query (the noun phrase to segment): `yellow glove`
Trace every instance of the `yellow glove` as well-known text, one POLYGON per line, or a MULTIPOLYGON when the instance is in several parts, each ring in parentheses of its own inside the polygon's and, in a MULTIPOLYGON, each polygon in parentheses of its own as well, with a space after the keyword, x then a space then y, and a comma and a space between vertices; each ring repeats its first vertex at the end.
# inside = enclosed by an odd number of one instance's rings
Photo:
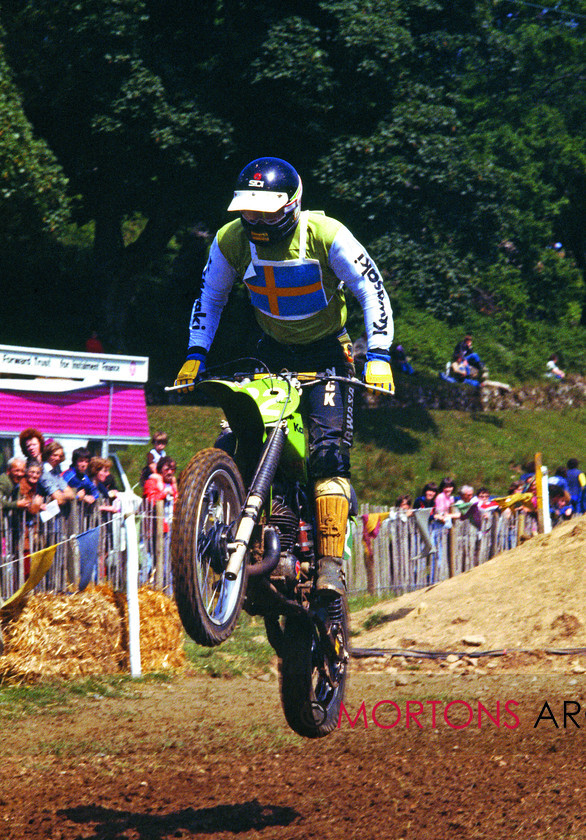
POLYGON ((378 353, 369 351, 366 355, 366 364, 364 370, 363 377, 365 384, 374 386, 389 391, 392 395, 395 391, 393 375, 388 358, 378 353))
POLYGON ((195 381, 202 375, 205 370, 205 353, 196 352, 190 353, 180 370, 175 381, 175 386, 183 386, 177 392, 183 394, 193 390, 195 381))

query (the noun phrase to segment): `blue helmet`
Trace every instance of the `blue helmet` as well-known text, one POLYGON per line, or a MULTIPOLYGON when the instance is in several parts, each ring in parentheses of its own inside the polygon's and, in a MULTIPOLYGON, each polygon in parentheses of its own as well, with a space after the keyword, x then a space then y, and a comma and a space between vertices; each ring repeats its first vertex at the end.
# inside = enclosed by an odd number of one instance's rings
POLYGON ((252 161, 241 171, 237 179, 234 196, 227 210, 240 211, 242 223, 249 239, 258 244, 279 242, 292 233, 299 222, 302 188, 300 176, 290 164, 280 158, 266 157, 252 161))

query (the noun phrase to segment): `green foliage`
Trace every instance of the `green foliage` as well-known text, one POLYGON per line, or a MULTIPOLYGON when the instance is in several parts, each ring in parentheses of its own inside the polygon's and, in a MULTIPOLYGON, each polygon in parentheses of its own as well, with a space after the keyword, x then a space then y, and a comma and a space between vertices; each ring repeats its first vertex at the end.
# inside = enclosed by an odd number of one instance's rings
MULTIPOLYGON (((5 245, 11 240, 22 242, 33 240, 43 233, 50 233, 62 227, 68 216, 67 183, 62 170, 46 142, 35 137, 31 126, 23 110, 20 96, 14 84, 2 44, 0 42, 0 234, 5 245)), ((4 37, 0 26, 0 38, 4 37)))
MULTIPOLYGON (((51 272, 58 297, 75 281, 85 309, 95 309, 94 290, 100 288, 100 320, 111 348, 140 352, 153 344, 149 331, 155 300, 168 308, 170 319, 186 322, 201 268, 200 250, 190 282, 178 283, 174 265, 190 260, 194 226, 212 232, 223 220, 235 173, 248 159, 267 152, 291 159, 303 176, 307 206, 326 209, 349 225, 380 265, 390 291, 407 290, 419 310, 452 325, 490 313, 500 334, 516 343, 538 333, 542 321, 558 328, 556 344, 569 345, 579 319, 586 321, 583 276, 586 266, 586 97, 583 83, 585 2, 577 0, 575 21, 557 8, 538 13, 529 4, 512 6, 505 0, 423 0, 364 2, 357 0, 294 0, 282 5, 256 0, 208 0, 192 5, 179 0, 16 0, 2 9, 7 61, 0 121, 16 124, 16 109, 35 133, 17 131, 31 154, 19 169, 19 138, 0 133, 0 155, 8 159, 10 201, 0 222, 27 237, 38 227, 58 228, 64 218, 66 173, 78 223, 85 226, 79 241, 85 259, 87 231, 93 231, 92 277, 76 271, 67 249, 61 252, 64 269, 51 272), (145 220, 134 238, 124 241, 123 226, 138 216, 145 220), (563 257, 550 251, 555 241, 564 243, 563 257)), ((8 260, 26 288, 45 272, 45 253, 23 249, 22 265, 8 260)), ((157 375, 185 342, 175 331, 166 354, 152 363, 157 375)), ((226 314, 240 331, 236 343, 247 343, 238 305, 226 314)))
MULTIPOLYGON (((505 493, 513 477, 517 477, 537 450, 543 452, 543 462, 553 469, 566 462, 569 457, 578 457, 586 445, 586 409, 528 411, 524 410, 473 414, 454 411, 429 411, 417 405, 406 408, 357 409, 354 445, 352 449, 352 481, 360 502, 393 506, 398 495, 408 492, 415 497, 427 481, 450 475, 460 484, 487 485, 493 493, 505 493)), ((150 406, 148 411, 151 433, 161 429, 169 435, 168 453, 176 459, 180 471, 198 450, 212 445, 219 432, 222 413, 218 408, 190 406, 150 406)), ((149 447, 129 447, 120 457, 132 483, 137 481, 149 447)))

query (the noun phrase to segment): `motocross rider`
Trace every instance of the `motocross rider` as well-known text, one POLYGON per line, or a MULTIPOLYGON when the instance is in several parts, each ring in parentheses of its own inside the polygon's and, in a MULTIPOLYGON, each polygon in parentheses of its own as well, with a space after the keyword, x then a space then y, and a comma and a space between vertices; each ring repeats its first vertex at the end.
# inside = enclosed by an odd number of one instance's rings
MULTIPOLYGON (((343 376, 353 373, 350 340, 345 328, 347 313, 343 285, 353 293, 363 309, 368 346, 363 377, 366 383, 394 392, 389 353, 394 330, 391 306, 379 272, 372 259, 344 225, 320 211, 301 211, 302 182, 294 167, 280 158, 266 157, 251 161, 239 174, 229 210, 239 212, 239 217, 221 228, 214 239, 203 274, 202 290, 192 309, 188 354, 175 382, 185 394, 205 369, 206 357, 234 282, 241 279, 247 287, 256 318, 264 334, 259 344, 259 355, 272 371, 320 372, 343 376)), ((326 380, 304 392, 305 410, 308 420, 310 474, 315 486, 318 569, 317 588, 325 594, 344 595, 342 559, 351 492, 349 451, 353 434, 353 389, 335 380, 326 380)))

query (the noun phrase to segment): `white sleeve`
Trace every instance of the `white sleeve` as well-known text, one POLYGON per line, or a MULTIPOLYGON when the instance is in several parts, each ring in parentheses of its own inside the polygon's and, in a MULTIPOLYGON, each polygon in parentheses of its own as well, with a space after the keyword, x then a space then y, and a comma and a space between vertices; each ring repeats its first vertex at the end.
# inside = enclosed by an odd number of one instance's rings
POLYGON ((368 348, 389 349, 394 335, 394 327, 392 309, 379 270, 364 248, 354 237, 346 227, 342 226, 336 235, 329 252, 329 264, 334 273, 355 296, 362 307, 367 337, 368 348))
POLYGON ((218 327, 221 314, 226 303, 237 275, 236 271, 225 258, 218 245, 217 238, 214 238, 206 265, 203 272, 203 284, 200 297, 194 303, 191 315, 189 329, 189 347, 197 346, 209 350, 218 327))

